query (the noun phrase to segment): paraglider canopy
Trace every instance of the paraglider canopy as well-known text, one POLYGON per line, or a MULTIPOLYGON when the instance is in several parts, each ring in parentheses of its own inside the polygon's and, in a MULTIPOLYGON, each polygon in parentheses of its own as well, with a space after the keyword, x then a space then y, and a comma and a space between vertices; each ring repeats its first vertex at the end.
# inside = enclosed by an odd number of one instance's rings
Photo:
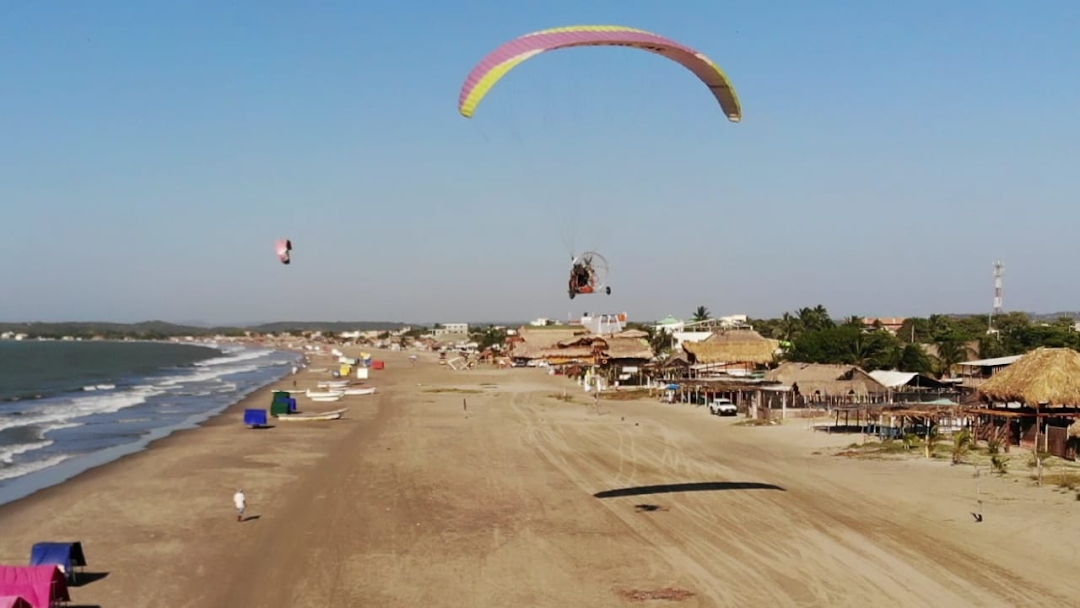
POLYGON ((282 263, 288 265, 290 261, 291 241, 287 239, 280 239, 276 242, 275 251, 278 258, 282 263))
POLYGON ((661 55, 682 65, 696 75, 708 87, 730 122, 741 122, 741 106, 735 90, 725 73, 717 64, 700 52, 674 41, 644 30, 628 27, 608 25, 581 25, 549 29, 527 34, 503 44, 489 54, 470 72, 462 86, 459 96, 459 112, 467 118, 472 117, 478 105, 498 81, 519 64, 538 54, 557 49, 584 46, 619 46, 635 48, 661 55))

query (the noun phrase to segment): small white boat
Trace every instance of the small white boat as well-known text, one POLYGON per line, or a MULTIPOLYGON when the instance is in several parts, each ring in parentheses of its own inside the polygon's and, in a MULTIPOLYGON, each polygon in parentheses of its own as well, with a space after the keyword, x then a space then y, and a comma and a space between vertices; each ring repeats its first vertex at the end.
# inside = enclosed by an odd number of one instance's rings
POLYGON ((323 381, 317 383, 317 387, 322 388, 343 388, 348 386, 349 384, 348 379, 343 381, 323 381))
POLYGON ((329 369, 324 367, 322 368, 309 368, 308 372, 309 371, 315 373, 320 373, 329 371, 327 370, 329 369))
POLYGON ((276 420, 281 421, 289 421, 293 422, 312 421, 333 420, 341 418, 347 408, 318 414, 298 414, 280 415, 276 416, 276 420))
POLYGON ((338 394, 331 396, 323 396, 311 397, 311 400, 317 402, 335 402, 341 399, 345 394, 338 394))
POLYGON ((366 388, 348 388, 344 389, 344 395, 349 396, 368 395, 376 393, 376 387, 368 387, 366 388))
POLYGON ((319 392, 314 392, 309 389, 305 391, 306 396, 310 398, 329 397, 337 396, 338 397, 344 395, 344 391, 339 389, 338 390, 319 392))

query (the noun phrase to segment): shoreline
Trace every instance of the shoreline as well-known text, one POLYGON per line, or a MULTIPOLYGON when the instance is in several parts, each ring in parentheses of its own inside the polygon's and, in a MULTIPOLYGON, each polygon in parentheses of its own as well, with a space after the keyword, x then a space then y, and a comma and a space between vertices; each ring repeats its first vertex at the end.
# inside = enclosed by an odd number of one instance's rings
MULTIPOLYGON (((270 379, 265 383, 236 396, 235 401, 191 416, 181 422, 152 429, 132 442, 108 447, 97 451, 68 458, 54 465, 6 481, 4 488, 0 489, 0 519, 2 519, 4 508, 34 497, 43 492, 60 487, 124 460, 167 444, 168 440, 180 434, 213 425, 217 419, 230 413, 233 409, 292 375, 287 367, 281 376, 270 379)), ((244 349, 263 348, 268 351, 303 355, 299 351, 291 349, 271 349, 245 344, 244 349)), ((217 351, 219 356, 227 356, 226 352, 217 347, 196 345, 217 351)))

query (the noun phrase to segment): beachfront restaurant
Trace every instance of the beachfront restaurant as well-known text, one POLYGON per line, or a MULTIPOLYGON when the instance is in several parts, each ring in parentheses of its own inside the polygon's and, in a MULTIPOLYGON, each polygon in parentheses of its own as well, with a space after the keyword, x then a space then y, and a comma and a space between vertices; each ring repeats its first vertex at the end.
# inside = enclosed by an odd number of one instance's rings
POLYGON ((993 374, 977 391, 981 403, 980 407, 967 409, 975 419, 976 437, 981 440, 996 440, 1007 450, 1012 446, 1034 449, 1075 461, 1080 440, 1080 353, 1069 348, 1039 348, 1022 356, 1006 368, 993 374))

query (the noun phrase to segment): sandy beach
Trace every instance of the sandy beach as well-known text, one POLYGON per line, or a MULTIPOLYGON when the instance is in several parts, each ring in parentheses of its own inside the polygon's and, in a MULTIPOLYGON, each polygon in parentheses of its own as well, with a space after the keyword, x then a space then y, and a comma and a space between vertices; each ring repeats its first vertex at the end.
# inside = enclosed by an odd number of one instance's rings
MULTIPOLYGON (((938 606, 1069 606, 1080 587, 1075 575, 1080 506, 1074 494, 1033 487, 1022 477, 973 476, 974 468, 927 460, 855 460, 833 455, 856 438, 809 431, 802 420, 756 429, 705 414, 704 409, 647 400, 593 402, 567 379, 530 369, 450 371, 428 355, 413 365, 403 353, 379 353, 388 363, 368 381, 379 393, 323 404, 299 398, 302 411, 349 408, 344 420, 251 430, 241 424, 243 407, 267 407, 271 386, 198 428, 173 434, 150 448, 0 508, 0 563, 24 564, 34 541, 81 540, 96 580, 70 591, 77 606, 716 606, 858 606, 909 603, 938 606), (248 521, 237 523, 230 497, 239 486, 248 494, 248 521), (985 519, 975 523, 977 483, 985 519)), ((297 386, 312 387, 326 375, 302 371, 297 386)))

